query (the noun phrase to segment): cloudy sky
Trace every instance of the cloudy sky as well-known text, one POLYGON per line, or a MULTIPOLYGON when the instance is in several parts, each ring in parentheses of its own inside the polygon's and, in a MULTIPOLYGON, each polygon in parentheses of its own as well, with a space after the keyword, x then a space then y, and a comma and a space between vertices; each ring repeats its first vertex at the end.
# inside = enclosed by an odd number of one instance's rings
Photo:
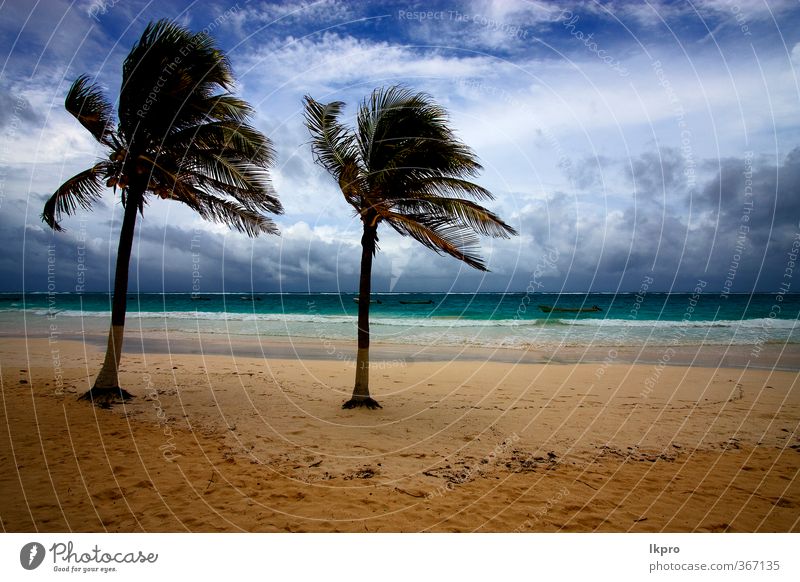
POLYGON ((149 21, 166 17, 213 35, 230 57, 239 82, 236 91, 257 108, 256 126, 271 138, 279 155, 271 177, 287 212, 277 219, 282 235, 252 239, 204 221, 176 203, 154 200, 139 221, 132 265, 131 291, 191 291, 193 270, 201 272, 203 291, 351 291, 357 288, 360 227, 331 178, 313 163, 302 118, 302 96, 347 102, 350 121, 360 100, 375 87, 400 83, 428 92, 449 110, 456 133, 476 151, 486 169, 477 181, 496 194, 489 206, 521 232, 511 240, 484 240, 490 273, 480 273, 383 229, 373 277, 376 291, 523 291, 533 282, 537 291, 636 291, 646 277, 654 279, 650 289, 683 291, 703 278, 711 290, 775 292, 786 281, 800 291, 800 270, 794 282, 785 276, 792 244, 800 229, 800 10, 796 1, 726 0, 607 2, 304 2, 137 0, 15 0, 0 6, 0 195, 0 292, 45 291, 49 274, 59 290, 70 291, 85 277, 85 290, 108 291, 122 212, 111 191, 92 213, 81 212, 63 222, 68 232, 52 234, 39 219, 44 200, 63 182, 103 154, 91 137, 62 107, 69 84, 82 72, 97 78, 113 101, 118 95, 122 60, 149 21))

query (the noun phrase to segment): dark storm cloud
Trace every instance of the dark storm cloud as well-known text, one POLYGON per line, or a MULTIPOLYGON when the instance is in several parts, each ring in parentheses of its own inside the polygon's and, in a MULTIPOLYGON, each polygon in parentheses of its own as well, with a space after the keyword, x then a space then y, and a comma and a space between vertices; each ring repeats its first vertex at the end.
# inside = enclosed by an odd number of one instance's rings
POLYGON ((335 290, 341 287, 351 291, 357 284, 357 267, 360 256, 352 244, 327 242, 300 232, 292 237, 264 236, 252 239, 233 233, 225 236, 201 223, 196 229, 173 226, 162 228, 147 226, 142 228, 135 248, 138 288, 143 291, 194 291, 201 292, 240 291, 278 291, 335 290))
POLYGON ((577 163, 562 163, 561 166, 570 182, 572 186, 580 190, 586 190, 592 188, 602 188, 606 177, 605 173, 611 160, 604 156, 598 155, 581 158, 577 163))
POLYGON ((637 196, 660 197, 666 194, 670 194, 686 185, 687 180, 684 174, 685 163, 677 149, 664 147, 656 151, 645 152, 637 157, 631 158, 630 162, 624 166, 625 172, 634 187, 637 196))
POLYGON ((698 202, 711 210, 719 209, 720 224, 731 227, 739 223, 748 206, 752 207, 748 221, 753 231, 765 241, 776 230, 781 230, 786 227, 795 228, 800 214, 800 147, 793 149, 778 165, 772 160, 750 155, 739 158, 729 158, 721 161, 719 174, 702 189, 698 202))
POLYGON ((38 197, 29 207, 26 201, 12 199, 4 202, 0 227, 0 292, 33 291, 46 291, 50 285, 57 292, 105 291, 109 289, 109 247, 91 234, 91 229, 97 225, 92 216, 85 214, 69 221, 68 231, 55 233, 38 220, 41 204, 38 197), (27 224, 22 220, 27 214, 27 224))
POLYGON ((706 185, 698 200, 718 222, 718 240, 713 249, 712 262, 724 265, 727 270, 741 256, 740 264, 735 278, 745 284, 757 281, 762 288, 773 290, 780 280, 787 261, 786 253, 799 229, 800 213, 800 148, 795 148, 778 164, 757 156, 746 156, 741 159, 725 159, 717 176, 706 185))
POLYGON ((800 148, 796 148, 778 166, 756 156, 722 160, 716 175, 701 187, 698 194, 684 204, 670 204, 669 190, 680 194, 683 180, 681 164, 675 152, 646 153, 630 162, 637 182, 636 199, 620 211, 605 213, 604 206, 594 199, 579 198, 559 193, 529 206, 521 215, 522 229, 542 248, 551 247, 559 250, 558 275, 549 277, 550 288, 611 290, 635 288, 645 275, 655 277, 657 289, 680 290, 691 288, 699 277, 707 281, 710 289, 745 292, 754 289, 772 291, 780 283, 786 264, 786 254, 798 232, 800 213, 800 148))

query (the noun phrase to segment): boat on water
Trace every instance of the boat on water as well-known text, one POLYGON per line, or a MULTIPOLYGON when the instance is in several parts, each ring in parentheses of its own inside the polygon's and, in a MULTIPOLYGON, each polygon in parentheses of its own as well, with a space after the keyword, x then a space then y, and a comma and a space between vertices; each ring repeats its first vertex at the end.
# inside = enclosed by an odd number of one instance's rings
MULTIPOLYGON (((382 304, 381 300, 377 299, 371 299, 370 302, 372 304, 382 304)), ((359 299, 360 298, 356 297, 352 299, 355 303, 359 303, 359 299)))
POLYGON ((421 305, 434 304, 433 300, 400 300, 399 303, 405 305, 421 305))
POLYGON ((545 305, 539 305, 540 310, 545 313, 590 313, 601 312, 602 310, 599 306, 595 305, 591 307, 587 308, 571 308, 557 307, 545 305))

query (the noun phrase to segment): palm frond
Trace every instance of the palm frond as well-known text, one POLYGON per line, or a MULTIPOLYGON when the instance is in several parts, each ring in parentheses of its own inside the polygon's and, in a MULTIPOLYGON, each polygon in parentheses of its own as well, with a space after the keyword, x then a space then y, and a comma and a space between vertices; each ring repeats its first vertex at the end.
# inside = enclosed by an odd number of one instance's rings
MULTIPOLYGON (((415 95, 407 87, 400 85, 384 88, 375 89, 370 96, 362 102, 357 114, 356 127, 356 138, 364 165, 371 172, 380 169, 385 169, 385 156, 378 156, 381 147, 398 140, 398 136, 393 134, 392 130, 396 130, 401 124, 394 123, 399 115, 415 105, 415 95)), ((407 128, 398 128, 405 132, 407 128)))
POLYGON ((219 120, 231 120, 244 123, 253 115, 253 108, 245 101, 229 94, 215 95, 208 99, 205 107, 200 107, 209 118, 219 120))
POLYGON ((59 223, 62 214, 72 215, 78 207, 88 210, 97 199, 101 198, 104 185, 101 180, 107 176, 108 162, 103 161, 88 169, 74 176, 61 185, 45 203, 41 217, 44 222, 54 230, 59 231, 63 230, 59 223))
POLYGON ((113 108, 97 85, 90 83, 88 76, 82 75, 75 80, 71 86, 65 99, 65 108, 71 114, 94 136, 97 141, 105 145, 112 146, 113 127, 113 108))
POLYGON ((162 196, 173 189, 178 190, 180 183, 207 192, 217 192, 231 197, 238 204, 250 211, 264 211, 280 215, 284 210, 270 183, 269 174, 264 166, 272 160, 272 151, 266 138, 251 128, 232 129, 224 125, 211 124, 208 128, 202 126, 185 130, 176 134, 156 156, 143 155, 139 158, 145 165, 150 178, 148 189, 162 196), (260 161, 259 165, 251 163, 248 154, 260 161), (251 140, 246 148, 240 141, 251 140), (247 148, 259 148, 254 151, 247 148))
POLYGON ((398 199, 409 198, 409 192, 414 192, 420 197, 436 196, 447 197, 455 197, 466 196, 475 200, 494 200, 494 195, 487 189, 467 180, 439 174, 434 176, 419 177, 406 175, 398 178, 399 186, 391 183, 386 186, 384 197, 398 199))
POLYGON ((182 176, 182 180, 207 190, 226 194, 248 209, 269 212, 273 214, 283 214, 283 208, 269 181, 269 175, 257 168, 253 170, 259 175, 257 183, 251 181, 247 188, 240 187, 225 181, 218 180, 209 175, 194 171, 189 174, 182 176))
POLYGON ((356 161, 355 160, 345 163, 340 172, 338 179, 340 189, 346 201, 357 210, 357 212, 362 213, 369 208, 370 204, 366 196, 368 189, 368 185, 356 161))
POLYGON ((338 117, 344 107, 344 103, 339 101, 323 104, 306 95, 304 99, 305 103, 305 123, 311 134, 312 138, 311 145, 315 161, 321 165, 339 181, 343 173, 349 165, 351 173, 357 157, 354 136, 338 121, 338 117))
POLYGON ((274 164, 274 150, 269 139, 257 130, 248 125, 237 121, 224 120, 222 121, 211 121, 177 131, 165 139, 162 145, 162 150, 168 151, 170 156, 178 157, 184 155, 198 155, 202 152, 228 152, 236 155, 254 165, 267 166, 274 164))
POLYGON ((444 253, 464 262, 470 266, 482 271, 488 271, 484 261, 477 253, 479 245, 479 239, 471 229, 451 224, 442 218, 428 215, 408 215, 390 212, 384 214, 383 219, 399 233, 405 236, 410 236, 428 248, 440 254, 444 253))
MULTIPOLYGON (((243 102, 224 98, 234 83, 229 60, 216 46, 212 38, 204 33, 193 33, 172 21, 162 20, 148 26, 123 63, 123 82, 120 94, 119 113, 121 131, 130 142, 134 139, 159 142, 170 132, 206 121, 213 111, 227 109, 227 118, 243 102), (215 96, 221 87, 223 94, 215 96)), ((248 108, 238 114, 246 116, 251 112, 248 108)))
POLYGON ((393 209, 398 212, 413 214, 425 214, 465 228, 469 228, 483 235, 498 238, 507 238, 517 234, 516 230, 501 219, 494 213, 472 201, 464 199, 429 196, 411 196, 406 199, 394 201, 393 209))
POLYGON ((175 198, 189 206, 205 219, 228 225, 249 236, 254 237, 260 234, 280 234, 277 226, 273 221, 259 213, 249 209, 236 202, 223 199, 198 189, 192 188, 182 182, 175 190, 175 198), (191 192, 191 196, 187 195, 187 190, 191 192))
POLYGON ((403 121, 408 126, 407 137, 403 139, 396 138, 389 153, 391 166, 399 169, 413 179, 421 180, 444 176, 463 179, 477 176, 482 168, 473 151, 458 141, 449 129, 431 126, 415 117, 414 123, 403 121))
POLYGON ((217 182, 226 183, 242 191, 258 192, 268 187, 268 175, 263 169, 251 164, 228 151, 217 152, 203 152, 195 156, 187 156, 186 160, 188 164, 184 167, 193 174, 209 177, 217 182))
POLYGON ((447 112, 424 93, 413 93, 404 87, 398 86, 384 89, 378 89, 362 104, 357 116, 357 132, 359 148, 368 174, 371 188, 380 190, 389 196, 392 190, 401 191, 413 188, 415 183, 425 180, 447 177, 458 179, 474 176, 482 169, 474 153, 455 136, 449 126, 447 112))
POLYGON ((148 164, 150 179, 148 189, 162 197, 176 199, 191 205, 191 199, 195 190, 221 193, 230 197, 243 207, 253 212, 264 211, 276 214, 283 214, 283 209, 269 182, 269 176, 263 169, 244 162, 239 161, 226 167, 221 166, 218 159, 208 159, 202 156, 202 162, 196 164, 186 157, 177 159, 168 157, 152 158, 141 156, 148 164), (184 192, 183 185, 188 189, 189 196, 186 201, 179 196, 184 192))

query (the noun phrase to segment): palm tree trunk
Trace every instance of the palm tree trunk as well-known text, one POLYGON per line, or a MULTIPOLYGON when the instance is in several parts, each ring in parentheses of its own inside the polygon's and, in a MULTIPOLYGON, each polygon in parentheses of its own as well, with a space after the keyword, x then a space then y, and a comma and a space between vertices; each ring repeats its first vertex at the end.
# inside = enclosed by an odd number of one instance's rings
POLYGON ((103 407, 109 407, 113 401, 133 399, 131 394, 119 386, 118 372, 122 349, 127 303, 127 294, 129 275, 129 267, 139 202, 144 192, 134 192, 130 189, 127 194, 116 260, 114 288, 112 303, 111 325, 108 336, 107 348, 103 364, 92 389, 81 396, 80 400, 88 400, 103 407))
POLYGON ((364 230, 361 241, 362 249, 358 308, 358 334, 355 383, 353 394, 350 400, 343 404, 343 408, 347 409, 359 407, 366 407, 372 409, 381 408, 380 404, 369 396, 369 316, 371 293, 371 269, 376 246, 377 226, 371 224, 367 216, 364 223, 364 230))

